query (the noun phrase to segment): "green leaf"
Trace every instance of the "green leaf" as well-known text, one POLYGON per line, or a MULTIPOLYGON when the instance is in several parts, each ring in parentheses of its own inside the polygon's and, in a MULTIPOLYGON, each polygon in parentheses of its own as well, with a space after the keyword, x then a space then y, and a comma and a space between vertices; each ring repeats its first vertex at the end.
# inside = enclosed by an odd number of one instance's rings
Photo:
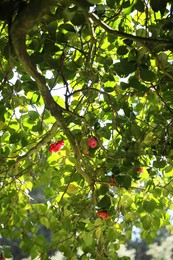
POLYGON ((88 0, 89 3, 94 4, 98 4, 103 3, 103 0, 88 0))
POLYGON ((146 215, 142 217, 141 218, 142 225, 145 230, 149 230, 151 226, 151 217, 147 215, 146 215))
POLYGON ((107 127, 109 126, 104 126, 106 127, 103 127, 98 130, 100 134, 104 137, 109 140, 111 136, 111 132, 109 128, 107 127))
POLYGON ((117 50, 117 54, 120 55, 124 55, 128 53, 128 50, 126 46, 119 46, 117 50))
POLYGON ((28 111, 28 116, 29 114, 30 119, 34 121, 39 118, 39 116, 38 112, 34 111, 28 111))
POLYGON ((85 22, 85 17, 83 13, 81 12, 75 12, 75 14, 71 20, 71 22, 75 25, 80 26, 78 25, 83 25, 85 22))
POLYGON ((140 37, 148 38, 149 36, 149 34, 147 30, 142 28, 136 30, 136 35, 140 37))
POLYGON ((92 246, 93 240, 93 233, 91 232, 85 232, 83 238, 85 245, 85 246, 89 247, 92 246))
POLYGON ((115 177, 116 181, 119 185, 124 187, 125 189, 129 189, 131 187, 132 177, 128 175, 122 174, 117 175, 115 177))
POLYGON ((34 204, 33 207, 37 212, 37 213, 41 215, 45 215, 47 210, 47 209, 46 205, 45 205, 41 203, 37 204, 34 204))
POLYGON ((71 32, 75 32, 75 30, 73 26, 71 24, 67 23, 65 24, 63 24, 59 26, 59 30, 61 30, 64 34, 67 30, 68 33, 68 31, 71 32))
POLYGON ((140 12, 144 12, 145 8, 144 4, 142 0, 137 0, 136 4, 134 6, 136 10, 140 12))
POLYGON ((158 160, 153 162, 153 166, 156 168, 159 168, 160 169, 165 167, 167 163, 166 161, 162 160, 158 160))
POLYGON ((113 8, 116 2, 116 0, 106 0, 107 5, 111 8, 113 8))
POLYGON ((38 52, 40 48, 40 41, 39 43, 38 39, 33 39, 31 46, 34 50, 36 52, 38 52))
POLYGON ((21 136, 22 137, 20 133, 15 133, 11 134, 9 141, 12 145, 13 144, 17 143, 21 140, 21 136))
POLYGON ((142 131, 141 130, 141 129, 137 124, 133 123, 131 127, 131 132, 132 136, 134 136, 137 140, 141 138, 143 135, 142 131))
POLYGON ((50 224, 49 219, 45 217, 41 217, 40 219, 40 223, 46 227, 48 230, 50 228, 50 224))
POLYGON ((116 90, 112 87, 104 87, 104 91, 110 93, 116 90))
POLYGON ((130 87, 134 87, 133 88, 141 90, 142 89, 142 85, 136 77, 133 76, 129 78, 129 83, 130 87))
POLYGON ((142 80, 151 82, 155 80, 156 78, 156 77, 155 73, 147 69, 141 69, 140 72, 140 76, 142 80))
POLYGON ((105 195, 109 190, 108 185, 103 185, 105 184, 101 185, 100 189, 99 190, 99 195, 105 195))
POLYGON ((56 33, 57 25, 57 21, 52 21, 52 22, 48 24, 48 30, 49 34, 53 37, 55 37, 56 33))
POLYGON ((97 206, 102 209, 108 209, 111 205, 111 201, 110 196, 106 195, 98 202, 97 206))
POLYGON ((162 52, 158 54, 157 58, 159 62, 164 68, 168 66, 168 57, 166 53, 162 52))
POLYGON ((166 5, 167 1, 163 1, 159 0, 155 1, 156 0, 151 0, 150 3, 151 7, 155 13, 156 12, 161 11, 163 14, 166 9, 166 5))
POLYGON ((148 132, 150 133, 147 133, 145 137, 143 142, 147 145, 155 144, 156 141, 157 143, 157 140, 153 133, 152 132, 148 132))
POLYGON ((127 175, 124 177, 123 186, 125 189, 129 189, 131 187, 132 177, 128 175, 127 175))
POLYGON ((28 145, 28 141, 27 136, 23 136, 21 139, 21 143, 23 147, 26 147, 28 145))
POLYGON ((83 260, 89 260, 88 257, 88 255, 87 257, 84 253, 83 255, 81 255, 80 259, 83 260))
MULTIPOLYGON (((112 172, 114 175, 118 175, 120 172, 120 170, 118 166, 116 165, 112 168, 112 172)), ((114 163, 115 163, 115 162, 114 161, 114 163)))
POLYGON ((149 201, 144 201, 143 205, 143 209, 149 213, 152 213, 155 209, 157 206, 157 204, 153 199, 149 201))
POLYGON ((118 76, 127 77, 128 75, 136 70, 136 64, 134 62, 130 62, 126 59, 123 59, 119 62, 118 62, 113 65, 115 73, 119 74, 118 75, 118 76))
POLYGON ((4 115, 6 112, 6 108, 2 105, 0 105, 0 112, 1 110, 0 117, 0 121, 5 122, 5 118, 4 115))

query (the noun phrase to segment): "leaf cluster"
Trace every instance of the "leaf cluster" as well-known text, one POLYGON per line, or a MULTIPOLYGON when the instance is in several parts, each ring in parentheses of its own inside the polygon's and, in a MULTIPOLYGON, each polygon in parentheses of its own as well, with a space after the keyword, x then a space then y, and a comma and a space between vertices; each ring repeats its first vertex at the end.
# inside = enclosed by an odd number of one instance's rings
POLYGON ((40 255, 42 259, 48 259, 48 252, 59 250, 68 259, 115 259, 116 252, 125 239, 131 237, 134 226, 141 229, 141 237, 150 243, 162 226, 170 227, 170 208, 172 211, 173 136, 173 110, 172 101, 173 93, 172 86, 173 74, 172 61, 173 57, 172 48, 172 7, 169 1, 157 1, 157 7, 154 1, 123 1, 109 0, 105 2, 100 0, 76 1, 48 1, 43 0, 36 12, 38 1, 32 0, 14 21, 11 30, 12 41, 15 53, 12 64, 8 48, 8 34, 1 21, 0 54, 1 63, 0 70, 1 85, 0 102, 0 159, 1 237, 20 238, 22 251, 29 252, 33 259, 40 255), (49 153, 49 145, 64 139, 64 147, 57 153, 49 153), (106 210, 111 217, 105 220, 98 217, 95 211, 99 210, 106 210), (93 149, 88 146, 88 139, 92 137, 98 139, 98 146, 93 149), (48 242, 40 233, 43 226, 52 234, 48 242), (143 169, 142 174, 137 170, 139 167, 143 169), (114 179, 114 186, 109 180, 114 179), (79 248, 82 252, 79 257, 79 248))

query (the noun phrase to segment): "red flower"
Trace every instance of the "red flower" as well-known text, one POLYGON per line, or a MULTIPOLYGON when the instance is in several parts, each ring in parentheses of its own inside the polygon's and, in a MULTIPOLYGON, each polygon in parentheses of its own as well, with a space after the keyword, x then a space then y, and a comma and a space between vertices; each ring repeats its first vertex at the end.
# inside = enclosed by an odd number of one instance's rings
POLYGON ((57 152, 64 147, 64 140, 60 140, 62 141, 58 141, 55 145, 56 145, 55 150, 56 148, 56 152, 57 152))
POLYGON ((116 186, 116 182, 114 178, 112 178, 108 181, 110 182, 110 186, 116 186))
POLYGON ((51 144, 49 148, 50 153, 56 152, 55 151, 56 144, 51 144))
POLYGON ((50 153, 53 153, 57 152, 64 147, 64 140, 60 140, 62 141, 58 141, 57 143, 53 144, 50 145, 49 149, 50 153))
POLYGON ((98 144, 98 143, 97 139, 93 137, 94 138, 89 138, 88 140, 88 144, 90 148, 95 148, 98 144))
POLYGON ((137 167, 136 169, 140 174, 144 171, 143 170, 141 167, 137 167))
POLYGON ((110 216, 106 210, 104 211, 97 211, 96 214, 103 219, 109 219, 110 217, 110 216))

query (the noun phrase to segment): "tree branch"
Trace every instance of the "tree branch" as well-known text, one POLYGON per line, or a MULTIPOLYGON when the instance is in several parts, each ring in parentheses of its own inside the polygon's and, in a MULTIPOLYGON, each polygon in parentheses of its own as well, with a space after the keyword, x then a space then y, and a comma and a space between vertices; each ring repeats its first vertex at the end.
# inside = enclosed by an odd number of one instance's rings
POLYGON ((129 39, 142 44, 147 42, 150 43, 160 43, 168 45, 173 46, 173 41, 164 39, 147 38, 145 37, 135 36, 130 34, 113 29, 104 22, 100 20, 100 19, 96 14, 92 13, 86 13, 85 11, 85 15, 86 15, 91 18, 94 22, 106 31, 107 33, 112 34, 116 36, 129 39))
POLYGON ((42 139, 41 141, 40 141, 32 148, 25 154, 21 156, 18 157, 16 161, 16 164, 20 163, 21 161, 25 160, 37 151, 44 145, 46 144, 54 137, 57 132, 57 130, 59 126, 58 122, 56 121, 53 125, 52 127, 42 139))
POLYGON ((52 96, 47 85, 46 86, 46 81, 44 77, 37 71, 36 66, 32 64, 30 57, 27 52, 25 43, 26 35, 29 31, 30 32, 33 26, 39 23, 40 20, 49 12, 51 8, 57 1, 53 0, 32 0, 22 11, 16 18, 12 25, 10 33, 11 33, 11 37, 14 49, 18 59, 22 65, 25 71, 35 80, 43 98, 45 105, 46 109, 50 110, 51 114, 56 118, 58 126, 63 130, 69 141, 73 150, 76 161, 76 169, 90 184, 92 181, 90 177, 82 168, 80 162, 82 157, 80 149, 77 140, 69 129, 64 118, 62 114, 63 110, 55 101, 52 96))

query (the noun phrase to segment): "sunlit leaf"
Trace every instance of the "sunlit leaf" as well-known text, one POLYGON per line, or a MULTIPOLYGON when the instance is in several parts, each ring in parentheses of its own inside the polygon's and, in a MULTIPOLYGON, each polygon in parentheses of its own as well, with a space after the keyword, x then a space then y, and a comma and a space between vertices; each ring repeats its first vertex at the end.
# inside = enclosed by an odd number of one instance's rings
MULTIPOLYGON (((173 233, 172 223, 173 171, 173 92, 172 83, 173 79, 172 16, 172 1, 114 0, 90 0, 72 1, 68 0, 52 1, 15 1, 5 0, 0 2, 0 56, 1 60, 0 75, 0 195, 1 202, 0 219, 1 251, 5 253, 5 258, 18 259, 28 258, 35 259, 48 259, 52 257, 59 259, 61 254, 67 259, 125 259, 127 250, 121 249, 125 242, 136 247, 140 255, 140 247, 145 244, 142 239, 150 243, 164 234, 164 241, 167 246, 166 236, 173 233), (98 142, 96 148, 90 145, 89 138, 95 138, 98 142), (64 140, 64 147, 60 149, 58 142, 64 140), (9 14, 13 23, 9 23, 9 14), (9 250, 5 249, 9 244, 9 250)), ((160 252, 152 257, 165 259, 169 246, 162 256, 159 247, 154 253, 160 252)))

